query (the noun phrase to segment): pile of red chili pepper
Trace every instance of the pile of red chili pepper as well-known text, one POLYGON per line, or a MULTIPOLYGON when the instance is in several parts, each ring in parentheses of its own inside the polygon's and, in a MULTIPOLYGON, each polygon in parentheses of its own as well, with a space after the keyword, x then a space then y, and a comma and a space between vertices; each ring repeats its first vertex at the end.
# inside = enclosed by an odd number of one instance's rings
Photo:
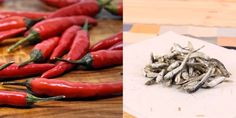
POLYGON ((65 80, 58 80, 56 77, 60 76, 74 70, 84 69, 93 70, 101 69, 121 65, 123 64, 123 40, 122 32, 119 32, 99 41, 95 44, 91 46, 90 41, 89 29, 97 25, 97 21, 95 17, 103 8, 115 15, 122 16, 122 0, 41 0, 42 2, 47 4, 47 5, 59 8, 59 9, 53 12, 42 12, 0 11, 0 41, 7 40, 13 37, 23 36, 23 38, 8 48, 8 52, 18 51, 18 48, 22 48, 25 46, 34 45, 34 46, 29 55, 30 59, 18 64, 11 62, 0 64, 0 80, 6 82, 2 82, 2 85, 18 85, 27 87, 27 92, 21 91, 0 91, 0 105, 23 107, 30 107, 34 103, 40 101, 56 100, 69 98, 74 99, 120 95, 122 95, 123 84, 121 80, 113 82, 99 83, 92 83, 72 82, 65 80), (9 80, 36 76, 41 76, 41 77, 30 79, 24 82, 9 81, 9 80))

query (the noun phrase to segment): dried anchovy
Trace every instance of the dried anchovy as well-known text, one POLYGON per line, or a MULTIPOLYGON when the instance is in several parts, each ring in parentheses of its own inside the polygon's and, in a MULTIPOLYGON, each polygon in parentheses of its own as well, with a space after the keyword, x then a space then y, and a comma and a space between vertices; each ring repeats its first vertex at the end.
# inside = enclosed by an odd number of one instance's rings
POLYGON ((216 59, 212 58, 211 58, 204 53, 199 51, 199 50, 204 47, 201 47, 197 49, 195 51, 191 42, 188 42, 188 43, 187 47, 184 47, 176 43, 172 46, 169 53, 162 56, 158 56, 151 53, 151 64, 146 65, 144 69, 145 74, 144 75, 149 78, 152 78, 146 82, 145 85, 152 85, 160 83, 164 84, 165 86, 169 86, 176 85, 178 89, 184 90, 189 93, 191 93, 195 92, 200 88, 212 88, 216 86, 225 81, 225 79, 229 77, 231 75, 230 73, 223 64, 223 63, 216 59))

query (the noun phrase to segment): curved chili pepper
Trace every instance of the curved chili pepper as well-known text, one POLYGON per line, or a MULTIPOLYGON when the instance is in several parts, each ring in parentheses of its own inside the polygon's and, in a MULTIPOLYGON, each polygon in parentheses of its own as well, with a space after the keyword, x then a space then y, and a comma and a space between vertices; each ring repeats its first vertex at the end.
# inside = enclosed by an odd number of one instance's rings
POLYGON ((34 79, 28 80, 24 82, 3 82, 2 85, 17 85, 26 86, 27 88, 27 90, 31 91, 33 94, 38 95, 54 96, 63 95, 67 98, 80 98, 97 97, 101 97, 114 95, 118 95, 122 94, 122 93, 123 86, 122 81, 105 83, 93 83, 71 82, 63 80, 52 79, 40 78, 36 78, 34 79))
POLYGON ((60 40, 57 46, 54 50, 50 58, 50 60, 54 60, 56 56, 57 57, 61 57, 64 54, 69 51, 72 43, 75 37, 77 31, 81 29, 81 27, 77 26, 72 26, 66 30, 62 35, 60 40))
POLYGON ((124 33, 120 32, 107 38, 103 40, 102 40, 95 44, 90 48, 90 52, 95 51, 97 51, 103 49, 107 49, 114 45, 115 44, 121 41, 122 41, 123 35, 123 34, 124 33))
POLYGON ((56 36, 60 35, 63 32, 68 28, 73 25, 83 25, 86 20, 88 20, 88 23, 92 24, 96 24, 97 23, 96 20, 90 17, 86 16, 73 16, 71 17, 66 17, 56 18, 52 19, 44 20, 38 23, 31 28, 29 33, 28 33, 27 37, 19 41, 15 44, 8 48, 8 52, 12 51, 14 49, 20 45, 26 42, 33 42, 31 43, 39 42, 45 39, 56 36))
POLYGON ((73 16, 81 15, 94 16, 100 11, 100 7, 110 2, 110 0, 82 0, 79 2, 74 4, 60 9, 49 15, 48 18, 62 17, 73 16))
POLYGON ((61 99, 66 97, 64 96, 59 96, 44 98, 40 98, 24 92, 8 91, 0 91, 0 105, 6 105, 18 107, 29 107, 34 104, 34 103, 43 101, 56 100, 61 99))
POLYGON ((25 32, 27 28, 24 27, 22 28, 13 29, 5 31, 0 31, 0 41, 4 41, 2 40, 13 37, 19 34, 24 32, 24 30, 25 32))
POLYGON ((65 7, 79 2, 82 0, 41 0, 42 2, 50 6, 56 7, 59 8, 65 7))
POLYGON ((122 41, 120 42, 119 42, 114 45, 107 50, 123 50, 123 41, 122 41))
POLYGON ((17 16, 12 16, 14 17, 10 17, 3 19, 0 20, 0 31, 3 31, 13 29, 20 28, 24 27, 29 28, 33 25, 40 20, 42 19, 34 20, 23 17, 17 16))
POLYGON ((25 17, 31 19, 38 19, 45 18, 51 13, 43 12, 32 12, 18 11, 0 11, 0 19, 2 19, 14 16, 18 16, 25 17))
MULTIPOLYGON (((89 42, 88 26, 87 22, 86 22, 83 28, 83 30, 79 30, 76 35, 71 47, 70 51, 68 53, 65 58, 67 60, 76 60, 82 58, 87 52, 89 48, 90 40, 89 42)), ((50 78, 58 76, 62 74, 67 71, 68 71, 74 67, 74 64, 72 64, 64 62, 61 62, 57 64, 56 67, 53 68, 44 73, 43 74, 41 77, 48 78, 50 78)))
POLYGON ((123 57, 122 50, 98 50, 100 51, 91 52, 85 55, 82 59, 78 60, 67 60, 59 58, 56 58, 57 60, 64 61, 75 64, 79 64, 78 65, 86 68, 87 69, 95 69, 107 67, 119 65, 122 65, 123 57))
POLYGON ((21 67, 27 65, 28 63, 35 62, 37 63, 42 62, 46 59, 50 57, 50 55, 53 51, 55 47, 56 47, 58 43, 60 38, 58 37, 54 37, 43 41, 35 46, 31 52, 30 57, 30 59, 24 62, 19 65, 21 67))
POLYGON ((113 1, 108 4, 104 6, 106 7, 103 7, 111 13, 115 15, 123 16, 123 4, 122 0, 111 0, 113 1))
POLYGON ((13 64, 7 67, 0 71, 0 80, 11 78, 15 78, 28 77, 41 74, 46 71, 53 68, 54 67, 56 66, 54 64, 50 64, 44 63, 46 64, 29 64, 23 67, 19 68, 17 64, 13 64))

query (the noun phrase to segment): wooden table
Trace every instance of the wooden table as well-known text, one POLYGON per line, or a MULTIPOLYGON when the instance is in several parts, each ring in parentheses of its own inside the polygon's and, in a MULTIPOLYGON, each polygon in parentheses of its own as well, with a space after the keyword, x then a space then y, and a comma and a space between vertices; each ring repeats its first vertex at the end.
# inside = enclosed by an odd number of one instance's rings
MULTIPOLYGON (((57 117, 74 118, 78 117, 83 118, 105 118, 122 117, 122 96, 117 97, 108 98, 93 100, 88 100, 58 101, 54 101, 37 103, 34 107, 29 109, 17 108, 10 108, 4 106, 0 107, 0 118, 10 118, 42 118, 40 117, 49 118, 59 118, 57 117)), ((118 66, 116 67, 93 71, 86 71, 78 70, 67 73, 62 76, 54 79, 61 79, 73 81, 86 82, 101 82, 116 81, 122 79, 122 75, 121 74, 122 70, 122 66, 118 66)), ((91 40, 91 45, 102 39, 119 31, 122 29, 122 21, 118 19, 111 19, 109 14, 103 13, 106 14, 101 16, 98 21, 98 25, 89 31, 91 40)), ((0 43, 0 62, 7 62, 11 60, 15 61, 17 63, 24 61, 29 58, 29 52, 33 46, 28 46, 16 51, 12 53, 7 53, 6 50, 8 46, 16 42, 18 40, 10 40, 6 41, 0 43)), ((28 11, 26 10, 37 11, 50 11, 55 10, 47 6, 36 0, 31 1, 25 0, 9 0, 1 6, 1 9, 16 10, 23 10, 28 11)), ((3 90, 21 90, 25 91, 25 88, 13 87, 9 88, 5 88, 1 86, 0 89, 3 90)), ((14 80, 17 81, 23 81, 28 78, 24 78, 20 80, 14 80)))
POLYGON ((234 14, 236 11, 236 0, 151 0, 147 1, 143 0, 124 0, 124 23, 144 23, 159 24, 182 25, 186 25, 209 26, 218 26, 225 27, 223 26, 231 27, 235 27, 236 25, 236 19, 234 14))

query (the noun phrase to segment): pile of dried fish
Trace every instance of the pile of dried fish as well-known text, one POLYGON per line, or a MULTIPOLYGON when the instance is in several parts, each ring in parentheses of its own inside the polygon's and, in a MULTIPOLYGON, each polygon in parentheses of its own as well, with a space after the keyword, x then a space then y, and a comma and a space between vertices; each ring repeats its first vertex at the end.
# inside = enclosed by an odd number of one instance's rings
POLYGON ((223 64, 223 63, 216 59, 212 58, 201 52, 199 52, 200 49, 204 47, 203 45, 201 48, 195 50, 190 42, 188 42, 188 46, 187 47, 183 47, 176 43, 171 47, 170 52, 171 53, 161 56, 153 55, 153 52, 151 55, 151 64, 146 65, 144 69, 145 75, 145 77, 152 78, 145 83, 147 85, 151 85, 155 84, 162 83, 167 86, 176 85, 178 89, 179 88, 188 92, 188 93, 192 93, 196 91, 200 88, 211 88, 221 83, 227 78, 231 75, 227 70, 223 64))

